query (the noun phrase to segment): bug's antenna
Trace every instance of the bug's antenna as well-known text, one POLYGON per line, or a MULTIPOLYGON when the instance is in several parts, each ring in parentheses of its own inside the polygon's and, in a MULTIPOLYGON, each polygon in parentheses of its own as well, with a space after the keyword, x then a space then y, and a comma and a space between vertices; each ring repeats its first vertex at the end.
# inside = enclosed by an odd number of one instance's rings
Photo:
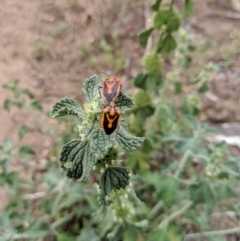
POLYGON ((118 70, 116 74, 114 75, 116 78, 117 74, 122 70, 118 70))
POLYGON ((110 77, 111 75, 107 73, 103 72, 98 72, 104 74, 110 77))

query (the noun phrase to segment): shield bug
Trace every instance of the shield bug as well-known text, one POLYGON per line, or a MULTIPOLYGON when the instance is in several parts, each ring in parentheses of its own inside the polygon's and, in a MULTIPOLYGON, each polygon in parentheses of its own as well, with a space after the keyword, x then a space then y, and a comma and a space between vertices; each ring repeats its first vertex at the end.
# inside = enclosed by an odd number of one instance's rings
POLYGON ((110 105, 103 109, 102 113, 102 117, 100 121, 100 125, 101 127, 105 132, 108 135, 112 134, 112 133, 118 129, 120 121, 120 117, 121 113, 120 109, 116 107, 115 106, 113 102, 111 102, 110 105))
POLYGON ((107 102, 112 102, 116 99, 120 92, 121 88, 121 82, 120 78, 118 78, 114 76, 107 77, 109 78, 104 79, 102 87, 100 87, 101 91, 100 96, 107 102))

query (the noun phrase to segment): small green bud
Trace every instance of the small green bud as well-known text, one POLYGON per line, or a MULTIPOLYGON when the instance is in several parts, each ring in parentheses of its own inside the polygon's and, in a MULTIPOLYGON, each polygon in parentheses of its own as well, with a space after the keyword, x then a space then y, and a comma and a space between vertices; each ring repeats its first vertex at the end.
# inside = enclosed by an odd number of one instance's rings
POLYGON ((154 76, 159 75, 159 74, 161 71, 163 66, 163 62, 162 58, 158 55, 154 53, 149 53, 144 56, 142 61, 142 65, 145 70, 147 74, 154 76))
POLYGON ((181 20, 179 14, 174 10, 172 10, 168 8, 161 8, 153 17, 153 23, 155 28, 161 30, 161 28, 165 25, 167 33, 168 32, 173 32, 179 29, 179 28, 181 24, 181 20))
POLYGON ((136 108, 144 107, 150 105, 151 105, 151 96, 149 92, 141 89, 139 89, 133 96, 133 98, 136 108))
POLYGON ((110 147, 107 152, 104 156, 103 158, 97 160, 97 161, 96 165, 101 168, 103 167, 106 168, 112 165, 112 160, 116 160, 118 157, 118 150, 116 148, 112 147, 110 147))
POLYGON ((99 114, 100 113, 101 113, 99 106, 100 108, 100 100, 96 99, 91 102, 87 103, 85 103, 84 108, 85 112, 87 115, 87 119, 88 123, 92 122, 98 118, 99 114))

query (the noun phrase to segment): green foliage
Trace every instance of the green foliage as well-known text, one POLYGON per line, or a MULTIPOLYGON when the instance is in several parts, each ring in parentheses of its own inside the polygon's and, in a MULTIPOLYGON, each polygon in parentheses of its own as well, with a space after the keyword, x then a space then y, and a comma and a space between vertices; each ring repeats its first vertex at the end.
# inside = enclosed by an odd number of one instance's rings
POLYGON ((185 0, 184 12, 183 13, 184 18, 190 17, 189 16, 192 14, 193 10, 193 6, 194 8, 193 4, 193 0, 185 0))
POLYGON ((35 41, 33 49, 31 53, 31 56, 36 59, 40 61, 41 60, 49 54, 49 51, 47 46, 46 43, 45 43, 39 39, 35 41))
MULTIPOLYGON (((128 183, 128 178, 126 181, 127 169, 115 167, 107 167, 112 165, 111 160, 105 158, 107 153, 112 152, 115 148, 116 140, 122 148, 128 150, 132 150, 140 146, 144 139, 144 138, 134 136, 127 133, 121 121, 118 131, 110 135, 106 135, 99 125, 99 121, 101 113, 99 110, 102 106, 102 100, 99 99, 99 89, 100 81, 97 76, 93 76, 85 82, 83 89, 87 102, 83 111, 79 104, 75 101, 69 98, 65 98, 55 103, 50 114, 51 117, 56 117, 66 115, 75 115, 83 122, 78 126, 81 139, 74 139, 64 145, 60 156, 61 166, 64 170, 69 178, 76 179, 80 179, 80 181, 86 182, 95 164, 100 163, 103 169, 107 168, 103 175, 100 183, 101 195, 100 204, 111 204, 104 201, 106 196, 109 195, 112 189, 116 189, 125 188, 128 183)), ((116 100, 116 106, 120 108, 122 112, 126 109, 133 107, 133 100, 121 92, 116 100)), ((114 157, 116 160, 117 156, 114 157)))
POLYGON ((176 40, 175 40, 171 34, 168 34, 162 38, 160 38, 160 39, 157 46, 157 53, 169 53, 173 51, 177 46, 176 40))
POLYGON ((139 90, 134 94, 133 98, 136 108, 139 108, 144 107, 150 105, 151 105, 152 99, 151 101, 151 96, 149 92, 141 89, 139 90))
POLYGON ((82 119, 86 116, 85 115, 82 109, 78 103, 78 102, 69 98, 63 98, 55 103, 51 110, 50 115, 53 119, 54 118, 67 115, 75 115, 81 119, 82 119))
POLYGON ((100 187, 99 202, 102 204, 107 205, 112 202, 109 199, 109 198, 111 191, 115 189, 117 190, 122 188, 124 189, 129 183, 129 171, 127 168, 123 167, 108 167, 104 172, 101 178, 101 180, 99 186, 100 187), (108 201, 107 199, 108 197, 108 201))
POLYGON ((157 11, 158 10, 160 5, 162 1, 163 0, 156 0, 155 2, 151 7, 151 8, 153 11, 157 11))
POLYGON ((147 74, 154 76, 159 75, 161 72, 163 66, 163 62, 160 56, 154 53, 147 53, 149 54, 145 55, 142 61, 142 63, 143 67, 147 74))
POLYGON ((147 42, 149 37, 154 29, 155 28, 151 28, 149 29, 144 31, 139 34, 138 39, 139 42, 141 46, 145 48, 147 46, 147 42))
POLYGON ((159 30, 161 30, 164 25, 166 29, 166 31, 170 33, 178 30, 181 24, 181 20, 179 15, 175 10, 167 8, 162 8, 157 12, 156 12, 153 18, 153 23, 155 28, 159 30))

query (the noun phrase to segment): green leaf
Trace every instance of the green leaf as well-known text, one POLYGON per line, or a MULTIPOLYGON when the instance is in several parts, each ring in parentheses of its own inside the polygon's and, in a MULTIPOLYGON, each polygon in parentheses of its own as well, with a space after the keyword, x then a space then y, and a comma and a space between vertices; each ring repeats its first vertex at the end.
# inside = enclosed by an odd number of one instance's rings
POLYGON ((169 53, 174 50, 177 46, 177 44, 175 40, 171 34, 167 34, 167 36, 162 39, 160 39, 157 47, 157 53, 169 53))
POLYGON ((234 191, 230 188, 229 184, 228 184, 224 182, 221 183, 221 184, 215 187, 214 191, 216 195, 216 200, 219 202, 232 197, 237 197, 237 195, 235 191, 234 191))
POLYGON ((206 81, 205 80, 199 88, 198 89, 199 94, 200 93, 204 93, 208 91, 209 87, 208 89, 208 82, 206 81))
POLYGON ((98 122, 94 122, 94 123, 88 125, 88 126, 85 131, 87 137, 90 143, 90 145, 93 155, 98 158, 98 159, 103 157, 107 150, 115 144, 115 133, 114 133, 110 135, 106 135, 105 133, 100 127, 98 122))
POLYGON ((67 115, 75 115, 82 119, 84 119, 86 116, 78 102, 70 98, 65 97, 56 102, 52 108, 50 115, 53 119, 54 118, 67 115))
POLYGON ((31 106, 31 107, 37 110, 42 111, 43 109, 42 104, 38 101, 34 101, 30 104, 31 106))
MULTIPOLYGON (((95 233, 95 229, 87 226, 87 228, 84 222, 84 227, 81 231, 79 236, 76 238, 73 239, 76 241, 100 241, 100 237, 95 233)), ((68 241, 67 239, 66 241, 68 241)), ((71 241, 70 239, 69 241, 71 241)))
POLYGON ((120 146, 127 150, 133 150, 137 148, 135 147, 139 147, 144 140, 146 138, 142 137, 137 137, 130 134, 126 132, 126 131, 121 125, 118 131, 117 132, 117 136, 116 136, 118 143, 119 141, 120 146))
POLYGON ((27 89, 22 89, 21 92, 26 95, 31 99, 32 99, 36 96, 29 90, 27 89))
POLYGON ((36 220, 28 227, 27 231, 21 234, 19 234, 25 238, 23 239, 38 239, 45 236, 51 232, 51 229, 49 225, 48 224, 38 220, 36 220))
POLYGON ((139 234, 139 230, 135 227, 132 225, 128 224, 125 230, 124 235, 124 239, 122 240, 127 241, 137 241, 138 239, 139 234))
POLYGON ((157 230, 151 231, 148 235, 146 239, 146 241, 154 241, 158 240, 171 241, 168 236, 166 231, 158 229, 157 230))
POLYGON ((155 2, 151 7, 152 10, 154 11, 158 11, 160 5, 162 1, 163 0, 156 0, 155 2))
POLYGON ((116 100, 115 101, 115 106, 120 108, 122 110, 126 110, 132 108, 133 108, 134 104, 133 99, 125 95, 124 93, 120 92, 116 100))
POLYGON ((174 84, 174 93, 177 94, 182 92, 182 83, 181 83, 177 81, 175 81, 174 84))
POLYGON ((13 91, 17 88, 18 84, 20 81, 20 79, 16 79, 12 81, 9 81, 3 85, 3 88, 8 89, 13 91))
POLYGON ((100 203, 105 205, 109 204, 109 201, 112 202, 109 200, 107 200, 107 195, 109 198, 110 192, 114 189, 116 189, 117 190, 122 188, 123 190, 129 183, 129 169, 124 167, 110 167, 106 169, 101 178, 99 187, 100 187, 101 192, 99 196, 99 199, 100 203))
POLYGON ((156 94, 159 89, 160 85, 162 81, 162 74, 160 73, 153 76, 151 75, 148 75, 148 78, 146 84, 146 89, 150 91, 150 92, 155 90, 156 94))
POLYGON ((66 233, 58 233, 57 236, 57 241, 75 241, 76 240, 74 236, 73 238, 70 234, 66 233))
POLYGON ((238 163, 237 163, 234 161, 229 161, 227 162, 226 162, 223 168, 224 171, 233 176, 239 177, 240 173, 240 169, 238 163))
POLYGON ((20 139, 22 139, 30 129, 28 126, 24 125, 20 127, 18 134, 20 139))
POLYGON ((185 18, 189 17, 192 13, 194 8, 193 4, 193 0, 185 0, 185 2, 183 16, 185 18))
POLYGON ((177 199, 178 201, 179 191, 180 187, 178 182, 175 178, 168 176, 160 176, 159 179, 160 180, 156 183, 155 184, 157 191, 157 195, 159 200, 163 200, 165 204, 169 206, 176 202, 177 199))
POLYGON ((19 150, 19 155, 23 157, 29 156, 33 156, 35 155, 35 151, 29 146, 26 145, 22 146, 21 146, 19 150))
POLYGON ((9 113, 12 103, 13 102, 9 99, 6 99, 4 102, 4 109, 8 111, 9 113))
POLYGON ((8 216, 4 213, 1 213, 0 216, 0 227, 3 228, 10 228, 11 226, 10 220, 8 216))
POLYGON ((149 37, 154 29, 155 28, 150 28, 150 29, 142 31, 138 36, 138 41, 140 45, 144 48, 146 47, 148 40, 149 37))
POLYGON ((213 203, 214 201, 214 197, 213 193, 209 184, 206 180, 204 180, 198 183, 190 185, 189 191, 190 197, 193 202, 197 204, 200 203, 213 203))
POLYGON ((95 151, 93 150, 92 150, 88 141, 83 141, 79 139, 74 139, 64 145, 60 155, 60 161, 63 169, 65 170, 66 174, 69 178, 76 179, 80 178, 80 182, 86 182, 91 171, 96 161, 94 156, 91 151, 95 151))
POLYGON ((141 73, 137 75, 134 80, 134 85, 139 88, 144 89, 146 89, 146 85, 148 77, 148 76, 147 74, 143 74, 141 73))
POLYGON ((87 102, 90 102, 94 100, 95 98, 100 97, 99 92, 99 88, 101 84, 100 80, 98 76, 95 75, 86 80, 86 81, 83 86, 83 89, 87 102))
POLYGON ((184 55, 183 62, 183 67, 185 71, 189 69, 191 65, 192 59, 190 56, 186 55, 185 57, 184 55))

